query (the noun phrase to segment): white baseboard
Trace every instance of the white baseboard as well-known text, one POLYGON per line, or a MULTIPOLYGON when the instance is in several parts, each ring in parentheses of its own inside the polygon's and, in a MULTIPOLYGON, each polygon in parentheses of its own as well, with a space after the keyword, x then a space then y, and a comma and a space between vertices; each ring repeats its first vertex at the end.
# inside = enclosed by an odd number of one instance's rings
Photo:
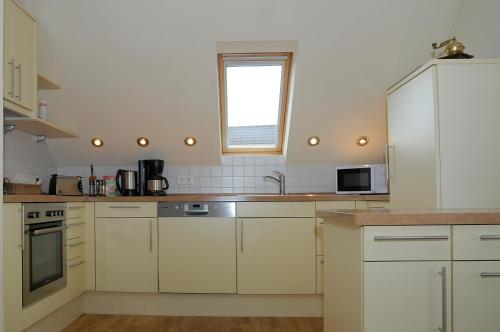
POLYGON ((24 332, 51 332, 60 331, 80 316, 83 312, 83 297, 79 296, 73 300, 63 305, 63 306, 24 330, 24 332))
POLYGON ((268 316, 279 317, 323 317, 323 297, 319 295, 243 295, 229 294, 225 295, 217 294, 162 294, 95 292, 86 292, 83 296, 83 313, 104 314, 125 314, 148 315, 177 316, 243 316, 264 317, 268 316))

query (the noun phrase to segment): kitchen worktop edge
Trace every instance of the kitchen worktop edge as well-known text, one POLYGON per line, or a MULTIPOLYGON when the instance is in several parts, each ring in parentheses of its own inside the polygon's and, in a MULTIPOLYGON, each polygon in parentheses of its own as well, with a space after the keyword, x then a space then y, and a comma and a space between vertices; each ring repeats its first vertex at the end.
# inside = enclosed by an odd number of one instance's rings
POLYGON ((79 196, 34 195, 3 195, 3 203, 30 203, 53 202, 152 202, 203 201, 258 202, 290 202, 313 201, 389 201, 389 195, 339 195, 332 193, 310 193, 306 194, 295 194, 283 195, 261 194, 172 194, 165 196, 109 196, 103 197, 79 196))

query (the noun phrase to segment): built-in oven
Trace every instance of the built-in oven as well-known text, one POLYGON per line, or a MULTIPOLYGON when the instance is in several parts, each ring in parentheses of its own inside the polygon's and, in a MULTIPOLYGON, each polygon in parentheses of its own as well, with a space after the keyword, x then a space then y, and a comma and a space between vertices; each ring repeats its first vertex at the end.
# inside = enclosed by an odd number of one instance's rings
POLYGON ((24 204, 23 209, 23 225, 24 229, 23 246, 23 307, 38 301, 61 289, 65 288, 67 283, 66 258, 66 215, 64 203, 41 203, 37 204, 24 204))

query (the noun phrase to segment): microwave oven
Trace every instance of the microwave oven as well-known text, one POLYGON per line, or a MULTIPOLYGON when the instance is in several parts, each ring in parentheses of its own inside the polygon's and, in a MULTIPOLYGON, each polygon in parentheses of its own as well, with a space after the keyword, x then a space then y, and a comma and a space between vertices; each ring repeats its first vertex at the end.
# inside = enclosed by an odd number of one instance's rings
POLYGON ((336 194, 388 194, 388 186, 387 165, 363 165, 361 166, 337 167, 336 170, 336 194))

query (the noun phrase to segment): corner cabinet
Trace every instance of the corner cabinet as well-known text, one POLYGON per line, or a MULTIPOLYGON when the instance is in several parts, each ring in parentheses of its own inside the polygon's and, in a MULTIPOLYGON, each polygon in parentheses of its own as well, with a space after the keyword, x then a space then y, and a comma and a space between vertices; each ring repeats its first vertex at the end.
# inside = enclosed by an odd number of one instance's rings
POLYGON ((316 294, 316 248, 315 225, 315 211, 314 202, 274 203, 237 203, 237 210, 237 279, 238 294, 316 294))
POLYGON ((453 332, 499 332, 500 321, 500 225, 466 225, 374 226, 357 227, 347 215, 339 215, 325 223, 325 316, 325 331, 360 332, 413 332, 430 331, 453 332))
POLYGON ((500 186, 500 175, 497 171, 500 167, 497 143, 500 137, 497 124, 500 123, 500 95, 497 90, 500 83, 500 60, 433 60, 408 76, 388 91, 387 102, 389 178, 392 208, 500 208, 500 197, 495 189, 500 186), (463 82, 474 82, 469 85, 463 82))
POLYGON ((8 0, 4 0, 4 7, 4 100, 7 108, 12 109, 18 113, 25 116, 32 117, 36 115, 37 103, 37 63, 36 59, 37 39, 37 21, 30 15, 16 1, 8 0))

